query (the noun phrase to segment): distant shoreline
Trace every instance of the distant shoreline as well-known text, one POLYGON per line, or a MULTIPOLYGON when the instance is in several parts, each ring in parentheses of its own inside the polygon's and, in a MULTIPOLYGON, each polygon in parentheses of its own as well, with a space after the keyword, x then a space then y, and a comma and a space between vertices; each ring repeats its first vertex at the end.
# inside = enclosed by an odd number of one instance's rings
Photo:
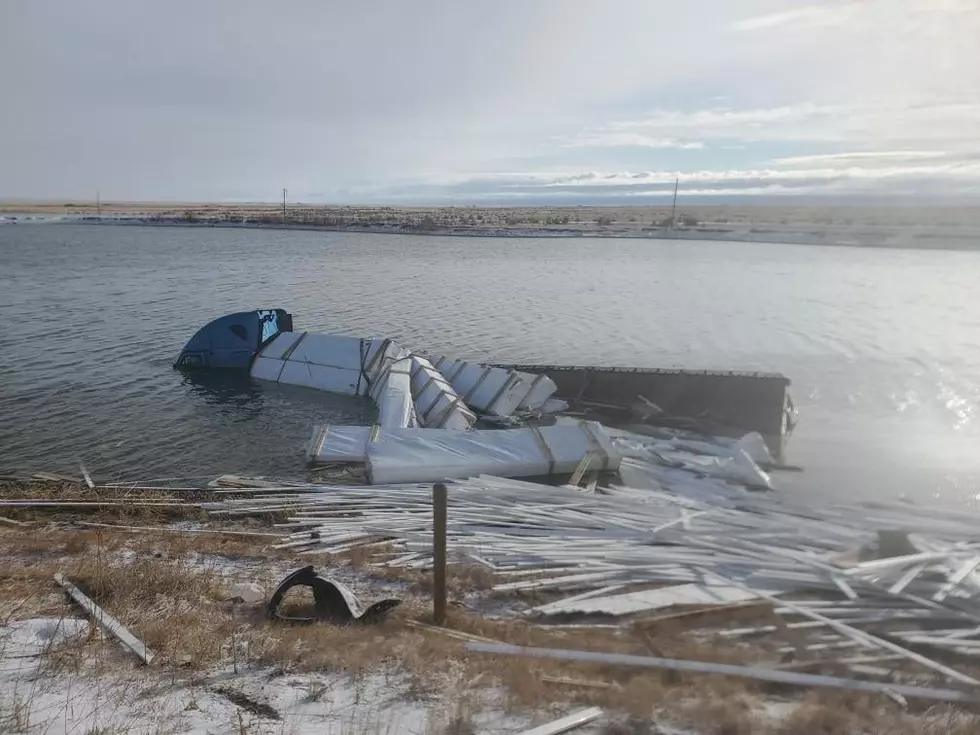
POLYGON ((622 231, 603 229, 488 228, 437 228, 428 230, 396 225, 343 225, 335 226, 306 224, 242 222, 197 222, 173 219, 104 218, 100 220, 86 219, 62 220, 54 224, 87 224, 91 225, 274 230, 450 237, 495 238, 571 238, 676 241, 706 241, 884 249, 945 250, 972 252, 980 251, 980 233, 972 241, 966 236, 947 236, 940 233, 921 233, 916 238, 901 240, 884 239, 876 232, 873 241, 856 239, 862 233, 853 233, 852 237, 841 240, 838 232, 804 232, 789 230, 754 228, 750 231, 739 229, 690 228, 622 231))
POLYGON ((980 251, 980 221, 951 222, 950 217, 916 218, 913 213, 851 212, 797 208, 770 208, 692 207, 676 212, 676 226, 672 226, 673 211, 664 207, 490 208, 462 207, 424 208, 368 207, 317 207, 295 206, 284 213, 272 205, 203 205, 181 209, 179 205, 94 205, 26 206, 19 212, 14 204, 0 207, 0 222, 5 226, 16 224, 54 223, 126 226, 255 229, 483 238, 571 238, 706 241, 870 248, 980 251))

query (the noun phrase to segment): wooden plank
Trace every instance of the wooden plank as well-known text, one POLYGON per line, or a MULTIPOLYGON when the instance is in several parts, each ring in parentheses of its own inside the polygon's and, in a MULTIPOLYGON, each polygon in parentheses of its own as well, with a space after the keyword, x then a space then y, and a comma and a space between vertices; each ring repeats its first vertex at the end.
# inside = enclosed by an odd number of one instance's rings
POLYGON ((166 507, 189 508, 200 507, 198 503, 168 502, 129 502, 107 501, 57 501, 26 499, 17 499, 0 501, 0 507, 33 508, 86 508, 95 509, 107 507, 166 507))
POLYGON ((405 626, 422 631, 437 633, 448 637, 467 642, 498 643, 496 640, 448 628, 432 625, 414 620, 405 620, 405 626))
POLYGON ((980 556, 979 556, 965 562, 948 580, 932 598, 935 602, 940 602, 958 585, 980 565, 980 556))
POLYGON ((85 483, 89 489, 94 489, 95 485, 93 481, 84 464, 85 463, 80 462, 80 467, 85 483))
POLYGON ((139 533, 205 534, 232 536, 282 538, 281 534, 272 533, 217 529, 181 529, 164 527, 132 526, 81 521, 73 521, 73 525, 107 529, 115 531, 139 533))
MULTIPOLYGON (((824 623, 839 633, 848 637, 862 645, 880 647, 902 655, 954 680, 972 686, 980 686, 980 681, 889 641, 844 624, 801 606, 783 601, 762 591, 754 590, 759 597, 788 608, 799 614, 824 623)), ((749 587, 707 570, 698 570, 705 574, 709 574, 724 582, 751 592, 749 587)))
POLYGON ((887 591, 891 594, 898 595, 920 574, 924 571, 927 566, 926 562, 911 568, 891 586, 887 591))
POLYGON ((141 659, 145 664, 149 665, 155 654, 143 643, 132 634, 116 619, 106 612, 66 579, 62 574, 58 573, 54 577, 55 581, 81 606, 100 627, 118 640, 141 659))
POLYGON ((474 642, 466 644, 466 649, 472 652, 599 664, 671 670, 692 673, 725 675, 799 686, 811 686, 886 694, 895 692, 909 698, 954 702, 977 703, 980 699, 976 693, 957 689, 944 689, 848 679, 753 666, 746 666, 698 661, 681 660, 587 651, 522 647, 508 644, 487 644, 474 642))
POLYGON ((587 709, 581 710, 570 715, 550 723, 524 731, 521 735, 559 735, 587 724, 597 719, 603 715, 603 710, 597 707, 592 707, 587 709))
POLYGON ((636 620, 633 624, 637 627, 652 627, 657 625, 691 621, 695 619, 703 626, 708 625, 710 620, 716 617, 724 617, 727 622, 731 622, 730 616, 737 616, 743 612, 760 614, 773 606, 768 601, 760 600, 746 602, 706 606, 690 610, 636 620))
POLYGON ((79 485, 83 484, 82 479, 75 477, 56 473, 40 472, 32 473, 31 479, 50 482, 67 483, 79 485))
POLYGON ((590 680, 576 679, 565 677, 561 677, 542 675, 539 680, 549 683, 572 687, 583 688, 612 689, 617 687, 616 684, 607 682, 590 680))

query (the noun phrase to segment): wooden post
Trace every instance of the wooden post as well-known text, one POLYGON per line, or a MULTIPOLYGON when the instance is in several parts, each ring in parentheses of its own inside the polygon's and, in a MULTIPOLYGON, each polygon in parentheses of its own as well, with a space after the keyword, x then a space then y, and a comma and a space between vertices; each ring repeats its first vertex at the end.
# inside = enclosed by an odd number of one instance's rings
POLYGON ((433 557, 433 587, 434 621, 436 625, 443 625, 445 621, 447 594, 446 588, 447 540, 447 489, 444 483, 436 483, 433 487, 433 518, 434 522, 433 557))

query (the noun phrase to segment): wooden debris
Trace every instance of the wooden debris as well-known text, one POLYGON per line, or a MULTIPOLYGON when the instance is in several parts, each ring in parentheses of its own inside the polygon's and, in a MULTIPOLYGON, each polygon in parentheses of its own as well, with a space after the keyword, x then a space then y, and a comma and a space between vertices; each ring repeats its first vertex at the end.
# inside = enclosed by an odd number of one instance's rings
POLYGON ((617 684, 608 682, 589 680, 575 679, 571 678, 543 675, 539 678, 545 682, 566 686, 582 688, 611 689, 618 688, 617 684))
POLYGON ((603 710, 597 707, 587 708, 550 723, 524 731, 521 735, 558 735, 572 730, 587 724, 597 719, 603 715, 603 710))
POLYGON ((744 615, 758 615, 769 609, 773 609, 770 602, 762 600, 718 605, 708 605, 680 612, 639 619, 632 624, 637 627, 647 628, 666 624, 696 622, 702 626, 715 623, 720 617, 728 624, 744 615))
POLYGON ((80 478, 57 473, 43 472, 36 472, 31 475, 31 479, 34 480, 57 483, 66 483, 78 485, 84 484, 80 478))
POLYGON ((141 641, 132 634, 116 619, 106 612, 66 579, 62 574, 58 573, 54 577, 55 581, 68 593, 75 602, 79 604, 100 627, 118 640, 145 663, 149 666, 155 654, 141 641))
POLYGON ((443 627, 429 624, 414 620, 406 620, 405 623, 408 627, 427 632, 435 633, 466 642, 492 643, 499 643, 499 641, 453 629, 443 627))
MULTIPOLYGON (((763 591, 755 590, 757 595, 775 604, 780 604, 793 610, 799 614, 824 623, 838 632, 852 639, 860 645, 871 647, 877 646, 906 657, 938 672, 952 679, 971 686, 980 686, 980 681, 889 641, 862 631, 844 623, 826 617, 815 611, 793 603, 779 600, 763 591)), ((710 573, 723 582, 731 582, 716 573, 710 573)), ((746 586, 732 583, 747 590, 746 586)))
POLYGON ((16 499, 12 500, 0 500, 0 507, 25 508, 62 508, 85 509, 98 509, 108 507, 131 507, 138 508, 143 507, 166 508, 185 508, 200 507, 195 503, 171 502, 136 502, 114 501, 61 501, 26 499, 16 499))
POLYGON ((162 533, 194 535, 195 534, 250 537, 257 538, 282 538, 278 533, 245 531, 226 529, 184 529, 167 527, 133 526, 80 521, 74 521, 74 525, 85 527, 102 528, 114 531, 137 533, 162 533))
POLYGON ((467 644, 466 649, 473 652, 513 656, 521 656, 578 662, 671 670, 692 673, 727 675, 790 685, 823 687, 888 694, 893 692, 908 698, 953 702, 975 703, 980 701, 980 693, 956 689, 942 689, 848 679, 753 666, 749 666, 637 656, 633 655, 570 650, 520 647, 507 644, 487 644, 474 642, 467 644))
POLYGON ((89 489, 94 489, 95 485, 83 462, 80 462, 80 467, 85 483, 89 489))

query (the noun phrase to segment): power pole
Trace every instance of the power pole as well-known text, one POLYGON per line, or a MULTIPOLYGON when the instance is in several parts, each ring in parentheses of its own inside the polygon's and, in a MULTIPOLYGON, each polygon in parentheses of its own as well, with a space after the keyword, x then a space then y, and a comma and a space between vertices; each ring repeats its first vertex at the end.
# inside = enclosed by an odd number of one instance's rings
POLYGON ((287 215, 286 212, 286 207, 287 189, 283 187, 283 199, 282 210, 283 222, 285 223, 287 215))
POLYGON ((673 195, 673 199, 672 210, 670 221, 670 228, 675 230, 676 220, 675 218, 676 214, 676 207, 679 184, 679 177, 677 177, 675 181, 675 187, 673 195))

